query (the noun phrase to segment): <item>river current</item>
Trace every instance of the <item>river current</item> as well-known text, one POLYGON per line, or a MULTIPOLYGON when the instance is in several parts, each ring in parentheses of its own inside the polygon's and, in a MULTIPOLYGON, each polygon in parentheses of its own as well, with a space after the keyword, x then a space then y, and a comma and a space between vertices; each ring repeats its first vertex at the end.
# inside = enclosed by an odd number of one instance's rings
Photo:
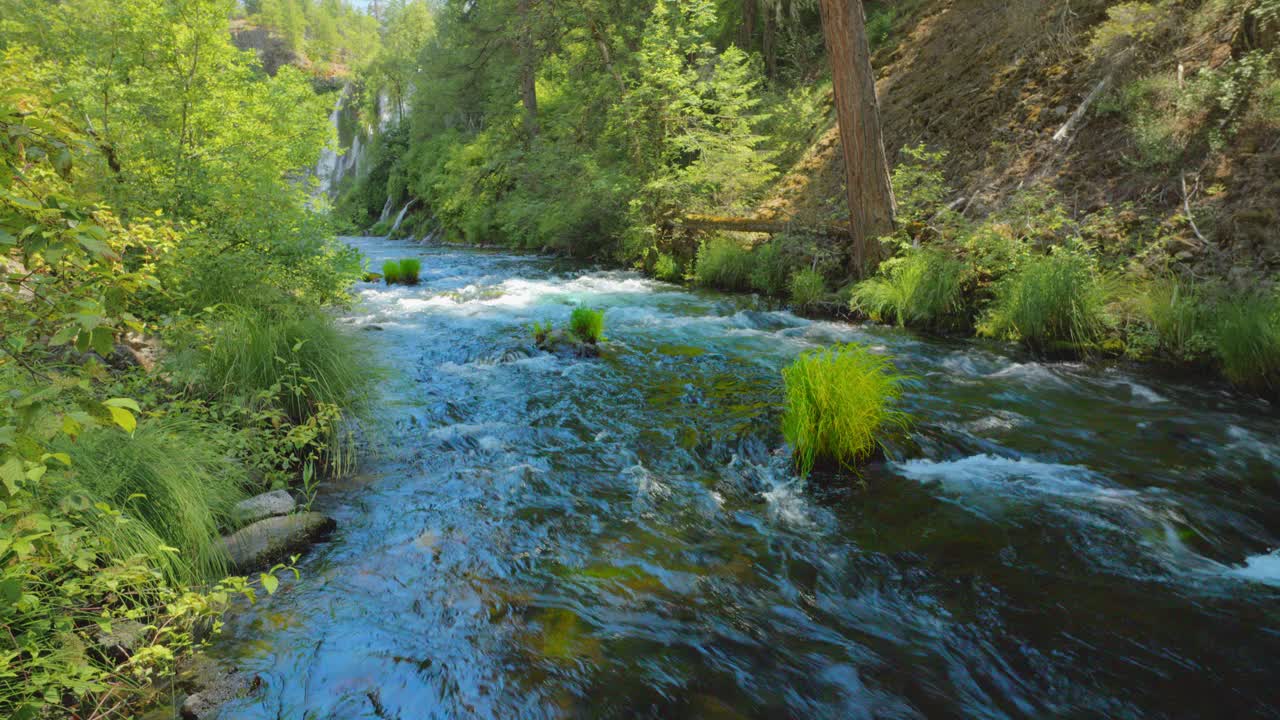
POLYGON ((363 340, 368 360, 389 370, 362 473, 327 487, 316 506, 340 522, 333 540, 312 552, 276 595, 234 613, 213 652, 262 677, 260 692, 224 707, 222 718, 725 718, 1280 717, 1280 495, 1280 418, 1272 407, 1216 385, 1103 366, 1037 362, 1004 345, 934 340, 896 330, 804 319, 755 299, 700 292, 561 260, 358 238, 350 240, 378 267, 385 258, 422 257, 422 284, 412 288, 363 284, 346 320, 363 340), (890 356, 911 380, 904 403, 916 425, 859 478, 825 476, 796 479, 780 430, 781 368, 806 349, 858 341, 890 356), (535 320, 563 325, 579 303, 605 310, 608 350, 598 359, 568 358, 536 351, 528 329, 535 320))

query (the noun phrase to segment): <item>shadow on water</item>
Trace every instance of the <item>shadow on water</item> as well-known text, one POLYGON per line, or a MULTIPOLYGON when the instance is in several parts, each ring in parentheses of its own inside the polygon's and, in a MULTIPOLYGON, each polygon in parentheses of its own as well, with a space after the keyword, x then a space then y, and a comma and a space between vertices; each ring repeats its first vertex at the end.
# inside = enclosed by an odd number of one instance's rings
POLYGON ((349 323, 368 338, 368 352, 401 372, 387 390, 379 429, 382 451, 356 480, 334 485, 320 502, 341 524, 334 541, 305 560, 302 580, 234 616, 215 651, 264 677, 263 692, 224 708, 224 718, 804 717, 808 718, 1277 716, 1275 682, 1280 646, 1280 559, 1270 554, 1280 536, 1280 424, 1266 406, 1224 392, 1106 368, 1037 363, 994 346, 926 340, 901 332, 806 320, 738 298, 691 292, 626 273, 587 270, 555 260, 354 240, 374 261, 423 254, 423 285, 410 289, 365 285, 349 323), (805 485, 792 477, 779 429, 780 368, 808 347, 860 341, 889 352, 915 381, 906 402, 919 424, 888 461, 871 467, 860 482, 820 476, 805 485), (575 302, 605 308, 610 349, 598 360, 565 359, 535 351, 526 328, 534 321, 565 322, 575 302))

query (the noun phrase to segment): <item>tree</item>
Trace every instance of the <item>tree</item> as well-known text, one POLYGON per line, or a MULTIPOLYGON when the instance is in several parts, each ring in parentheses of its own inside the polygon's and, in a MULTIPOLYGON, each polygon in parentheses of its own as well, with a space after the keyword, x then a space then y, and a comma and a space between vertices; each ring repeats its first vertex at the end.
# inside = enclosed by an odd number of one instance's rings
POLYGON ((821 0, 820 9, 824 34, 831 65, 840 136, 847 177, 847 190, 852 238, 851 259, 854 271, 860 278, 874 271, 881 258, 879 238, 890 233, 894 224, 895 205, 883 140, 862 4, 859 0, 821 0))

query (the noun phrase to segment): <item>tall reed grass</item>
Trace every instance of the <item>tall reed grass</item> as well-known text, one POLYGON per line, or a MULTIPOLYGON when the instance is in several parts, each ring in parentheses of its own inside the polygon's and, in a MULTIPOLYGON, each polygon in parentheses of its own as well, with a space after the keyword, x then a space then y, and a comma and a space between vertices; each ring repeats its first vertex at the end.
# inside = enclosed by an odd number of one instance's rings
POLYGON ((247 473, 211 440, 211 427, 178 418, 144 420, 130 437, 114 430, 91 430, 63 448, 72 457, 71 474, 51 491, 64 498, 82 497, 92 503, 105 503, 121 513, 86 512, 97 534, 111 542, 116 558, 143 555, 173 583, 192 584, 215 580, 225 574, 226 560, 220 541, 220 528, 230 521, 233 505, 244 497, 250 483, 247 473))
POLYGON ((1066 250, 1052 254, 1032 257, 997 287, 996 296, 980 329, 983 334, 1020 341, 1033 351, 1044 352, 1069 348, 1079 352, 1089 353, 1106 328, 1107 293, 1099 276, 1086 256, 1066 250))

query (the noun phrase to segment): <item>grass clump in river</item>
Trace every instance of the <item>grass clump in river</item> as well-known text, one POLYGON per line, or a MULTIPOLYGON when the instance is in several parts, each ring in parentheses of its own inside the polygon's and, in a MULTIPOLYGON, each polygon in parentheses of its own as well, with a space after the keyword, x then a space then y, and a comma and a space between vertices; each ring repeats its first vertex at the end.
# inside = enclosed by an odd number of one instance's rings
POLYGON ((400 282, 407 285, 417 285, 420 281, 421 261, 416 258, 407 258, 400 261, 399 266, 400 282))
POLYGON ((784 436, 794 449, 795 463, 802 475, 806 475, 819 463, 833 463, 846 468, 852 468, 871 457, 882 447, 880 436, 885 430, 905 427, 909 422, 907 415, 894 407, 901 396, 904 379, 889 360, 857 344, 847 344, 805 353, 783 371, 785 390, 784 436))
POLYGON ((384 262, 382 268, 382 274, 387 285, 401 284, 406 285, 416 285, 420 282, 421 260, 414 258, 397 260, 389 260, 384 262))
POLYGON ((570 332, 582 342, 593 345, 597 344, 603 340, 604 320, 604 312, 584 307, 574 308, 570 321, 570 332))
POLYGON ((401 277, 400 261, 388 260, 383 263, 382 268, 382 273, 384 281, 389 285, 399 284, 401 277))

